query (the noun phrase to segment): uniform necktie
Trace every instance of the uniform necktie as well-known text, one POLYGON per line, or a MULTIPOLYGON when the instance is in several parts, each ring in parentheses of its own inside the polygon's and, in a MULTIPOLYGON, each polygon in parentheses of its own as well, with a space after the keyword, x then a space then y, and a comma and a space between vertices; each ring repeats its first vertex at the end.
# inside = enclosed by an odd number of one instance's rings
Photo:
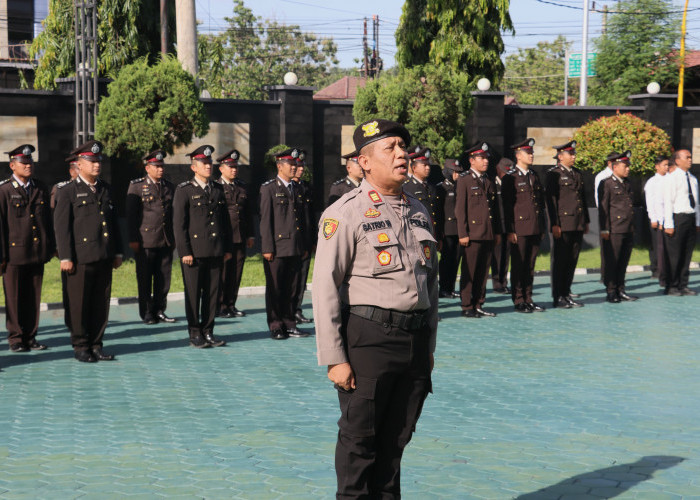
POLYGON ((206 184, 204 188, 205 193, 206 193, 208 197, 210 193, 210 188, 209 184, 206 184))
POLYGON ((692 190, 689 178, 689 175, 687 171, 686 174, 686 178, 688 190, 688 195, 691 208, 695 209, 695 201, 692 190))
POLYGON ((292 197, 293 199, 294 197, 294 189, 293 182, 290 182, 288 186, 289 191, 292 197))
POLYGON ((27 197, 31 197, 31 183, 27 183, 24 187, 25 191, 27 195, 27 197))

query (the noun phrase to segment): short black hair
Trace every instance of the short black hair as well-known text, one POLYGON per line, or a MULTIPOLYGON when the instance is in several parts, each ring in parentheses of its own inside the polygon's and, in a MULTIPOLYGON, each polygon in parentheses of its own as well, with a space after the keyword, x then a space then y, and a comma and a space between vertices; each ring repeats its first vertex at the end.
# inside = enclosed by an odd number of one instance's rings
POLYGON ((655 165, 657 165, 664 161, 670 160, 668 159, 670 158, 666 155, 657 155, 655 159, 655 165))

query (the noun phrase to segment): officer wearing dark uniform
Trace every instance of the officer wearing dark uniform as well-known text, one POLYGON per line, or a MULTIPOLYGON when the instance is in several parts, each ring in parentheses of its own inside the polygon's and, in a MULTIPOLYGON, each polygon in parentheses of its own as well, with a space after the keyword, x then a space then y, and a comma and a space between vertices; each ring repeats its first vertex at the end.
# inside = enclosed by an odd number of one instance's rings
POLYGON ((406 181, 404 191, 410 193, 420 200, 428 210, 433 224, 433 230, 438 237, 438 242, 441 236, 438 232, 439 221, 437 216, 439 209, 439 204, 436 187, 428 183, 431 168, 430 161, 432 154, 431 150, 417 145, 409 156, 410 166, 412 173, 406 181))
POLYGON ((612 175, 601 182, 602 187, 599 192, 599 221, 604 254, 605 269, 603 277, 607 295, 606 300, 612 303, 618 303, 622 301, 632 301, 638 298, 625 293, 625 276, 633 246, 634 215, 632 190, 628 178, 631 153, 629 150, 622 153, 611 153, 608 157, 608 161, 612 162, 612 175))
POLYGON ((438 206, 441 210, 438 219, 440 226, 437 233, 442 235, 442 246, 439 267, 439 298, 450 298, 455 296, 455 284, 457 272, 462 254, 457 229, 457 219, 455 215, 455 203, 456 199, 455 188, 459 175, 464 171, 458 159, 445 159, 443 173, 445 180, 436 186, 437 198, 440 202, 438 206))
POLYGON ((328 365, 328 377, 337 387, 341 413, 335 459, 339 498, 400 498, 400 463, 404 448, 410 440, 427 395, 431 390, 431 373, 438 318, 437 248, 427 210, 416 198, 401 189, 407 175, 405 144, 411 140, 408 131, 400 124, 384 120, 374 120, 360 124, 354 134, 354 143, 360 153, 359 160, 367 175, 358 189, 347 195, 323 212, 312 288, 319 365, 328 365))
POLYGON ((33 178, 34 168, 32 154, 35 150, 34 146, 26 144, 7 152, 12 176, 0 183, 0 273, 3 277, 9 349, 13 352, 47 349, 36 338, 38 328, 41 293, 45 263, 50 260, 56 250, 49 201, 49 192, 47 186, 33 178))
MULTIPOLYGON (((491 262, 491 276, 493 291, 500 294, 510 294, 511 292, 508 286, 508 280, 507 276, 508 272, 510 257, 510 245, 506 237, 503 237, 499 243, 494 245, 494 250, 491 262)), ((514 162, 507 158, 501 158, 496 166, 496 174, 494 181, 499 210, 501 217, 501 233, 504 234, 505 230, 503 223, 502 178, 514 168, 514 162)))
POLYGON ((221 175, 217 181, 223 188, 227 204, 229 225, 229 234, 233 257, 224 263, 221 287, 219 295, 218 316, 226 318, 245 316, 245 312, 238 310, 235 306, 239 291, 246 254, 246 248, 252 248, 254 243, 252 211, 249 198, 247 185, 238 176, 240 154, 238 150, 234 149, 217 158, 221 175))
POLYGON ((336 181, 331 185, 327 206, 329 206, 346 193, 349 192, 358 187, 363 177, 362 170, 357 162, 358 153, 354 151, 341 157, 347 160, 346 167, 348 175, 345 177, 336 181))
POLYGON ((74 155, 70 155, 64 160, 69 163, 69 173, 70 179, 56 184, 52 186, 51 190, 50 199, 50 205, 52 211, 55 207, 55 202, 56 192, 59 186, 63 185, 69 182, 77 177, 78 173, 77 159, 74 155))
POLYGON ((586 201, 583 177, 581 171, 574 167, 576 142, 571 141, 553 148, 558 152, 554 157, 558 160, 556 166, 548 170, 545 178, 546 192, 546 201, 553 240, 551 256, 551 279, 553 306, 563 308, 581 307, 584 305, 571 298, 571 288, 584 234, 588 232, 589 216, 586 201))
POLYGON ((104 353, 102 340, 108 322, 112 277, 112 268, 118 268, 122 262, 122 245, 117 212, 114 203, 110 185, 99 179, 101 168, 103 145, 97 141, 89 141, 71 152, 78 158, 79 175, 72 181, 58 188, 54 213, 54 224, 58 254, 63 279, 65 279, 67 319, 76 360, 83 362, 89 362, 114 360, 114 356, 104 353))
POLYGON ((146 176, 131 181, 127 192, 126 211, 129 245, 135 255, 139 308, 140 316, 145 324, 154 324, 159 321, 170 323, 176 321, 166 315, 167 297, 170 287, 173 252, 175 243, 172 226, 173 222, 172 205, 175 188, 173 184, 164 178, 164 160, 166 153, 161 150, 155 150, 141 158, 146 164, 146 176))
POLYGON ((536 259, 545 230, 545 222, 544 217, 545 205, 542 186, 538 176, 531 168, 534 157, 533 147, 536 141, 530 138, 510 147, 515 151, 516 165, 512 172, 502 178, 502 188, 505 228, 510 243, 511 259, 511 277, 512 297, 516 311, 522 313, 543 312, 544 308, 531 301, 536 259))
POLYGON ((231 248, 228 233, 229 226, 225 195, 221 185, 211 181, 213 146, 204 145, 187 154, 191 160, 191 170, 195 173, 193 178, 176 186, 173 204, 173 228, 176 247, 181 260, 181 266, 185 290, 185 305, 190 345, 196 348, 216 347, 225 345, 225 341, 214 337, 213 333, 216 313, 218 305, 219 290, 224 261, 231 258, 231 248))
POLYGON ((312 186, 303 178, 306 167, 306 151, 300 150, 295 172, 294 176, 292 180, 294 187, 294 193, 301 201, 304 208, 303 212, 304 222, 304 251, 301 262, 301 267, 298 280, 296 284, 296 293, 297 301, 295 305, 295 320, 299 323, 311 323, 313 320, 304 316, 302 309, 303 298, 307 283, 310 266, 311 257, 315 249, 316 243, 316 231, 312 230, 318 226, 315 217, 312 186))
POLYGON ((460 244, 463 250, 460 285, 462 315, 469 318, 494 317, 495 313, 485 311, 483 307, 489 268, 494 246, 500 239, 500 216, 494 183, 485 175, 488 168, 489 149, 488 144, 479 141, 465 152, 470 164, 470 169, 457 180, 455 213, 457 220, 457 228, 460 244))
POLYGON ((304 255, 305 236, 305 210, 303 199, 296 194, 292 179, 296 170, 296 162, 301 150, 294 148, 289 148, 275 155, 278 174, 275 178, 264 183, 260 189, 260 220, 261 248, 264 260, 263 264, 266 278, 266 300, 267 320, 272 339, 279 340, 294 337, 304 337, 310 334, 296 327, 295 310, 298 299, 297 285, 301 268, 301 260, 304 255))

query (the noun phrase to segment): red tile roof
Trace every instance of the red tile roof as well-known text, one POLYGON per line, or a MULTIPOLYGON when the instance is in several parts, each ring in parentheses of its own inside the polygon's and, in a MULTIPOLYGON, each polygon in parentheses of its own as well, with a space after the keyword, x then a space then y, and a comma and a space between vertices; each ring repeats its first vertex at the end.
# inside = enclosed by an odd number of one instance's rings
POLYGON ((318 91, 312 98, 316 100, 354 100, 357 93, 357 89, 365 86, 366 82, 366 78, 362 77, 346 76, 318 91))

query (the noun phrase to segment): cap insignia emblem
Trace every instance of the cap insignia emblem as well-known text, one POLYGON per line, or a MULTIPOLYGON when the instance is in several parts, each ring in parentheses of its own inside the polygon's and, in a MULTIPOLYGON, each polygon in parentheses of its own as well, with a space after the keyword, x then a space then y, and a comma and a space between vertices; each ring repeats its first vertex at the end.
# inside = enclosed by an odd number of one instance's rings
POLYGON ((378 134, 379 132, 378 126, 378 122, 376 120, 362 125, 362 129, 364 133, 363 136, 366 137, 371 137, 378 134))
POLYGON ((93 144, 91 148, 91 152, 94 154, 96 154, 100 153, 101 150, 99 145, 96 143, 94 144, 93 144))
POLYGON ((163 160, 163 156, 162 153, 157 153, 155 157, 155 158, 157 161, 161 161, 163 160))
POLYGON ((28 156, 31 155, 31 148, 27 146, 24 148, 23 149, 22 153, 24 156, 28 156))
POLYGON ((204 149, 203 154, 208 157, 209 156, 211 156, 212 152, 211 148, 208 147, 204 149))

